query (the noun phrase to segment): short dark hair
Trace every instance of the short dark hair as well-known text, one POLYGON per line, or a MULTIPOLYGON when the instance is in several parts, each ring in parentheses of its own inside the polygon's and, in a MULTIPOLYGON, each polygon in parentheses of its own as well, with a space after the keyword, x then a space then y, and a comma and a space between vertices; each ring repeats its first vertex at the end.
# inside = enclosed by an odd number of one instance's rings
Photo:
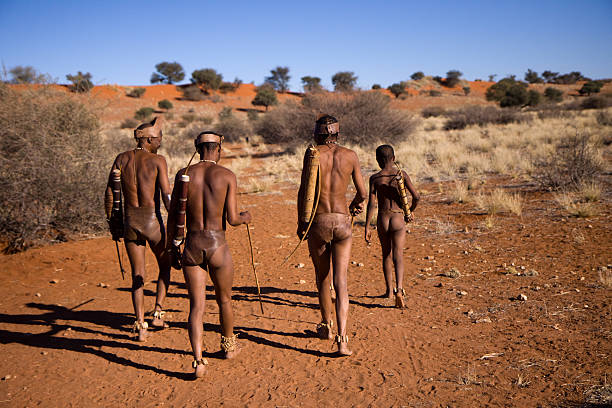
POLYGON ((207 151, 210 152, 217 150, 220 145, 219 143, 215 142, 204 142, 202 143, 201 143, 196 146, 196 150, 199 152, 207 151))
POLYGON ((382 163, 386 163, 393 159, 395 155, 393 147, 389 145, 382 145, 377 147, 376 152, 376 160, 382 163))

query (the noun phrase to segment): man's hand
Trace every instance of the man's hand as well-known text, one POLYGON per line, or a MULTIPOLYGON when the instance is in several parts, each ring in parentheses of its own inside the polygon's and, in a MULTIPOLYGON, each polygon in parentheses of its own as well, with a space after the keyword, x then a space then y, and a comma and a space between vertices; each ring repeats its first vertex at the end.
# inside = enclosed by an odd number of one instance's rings
POLYGON ((248 224, 250 223, 252 219, 251 215, 249 211, 244 211, 240 213, 240 215, 244 224, 248 224))
POLYGON ((299 222, 298 225, 297 230, 296 232, 299 239, 302 239, 303 236, 305 240, 306 238, 304 235, 308 226, 308 223, 303 222, 299 222))
POLYGON ((172 268, 179 270, 183 269, 182 268, 182 256, 180 248, 180 246, 171 245, 170 248, 170 256, 171 264, 172 268))
POLYGON ((409 223, 413 221, 414 221, 414 217, 413 212, 410 212, 410 214, 404 216, 404 219, 405 223, 409 223))
POLYGON ((355 216, 363 212, 364 207, 363 202, 359 203, 354 203, 354 202, 349 206, 349 210, 352 216, 355 216))
POLYGON ((123 222, 117 214, 112 214, 110 219, 107 220, 112 238, 114 241, 118 241, 124 237, 124 233, 123 222))
POLYGON ((371 231, 368 225, 366 225, 365 230, 365 232, 364 237, 367 244, 370 245, 371 243, 371 231))

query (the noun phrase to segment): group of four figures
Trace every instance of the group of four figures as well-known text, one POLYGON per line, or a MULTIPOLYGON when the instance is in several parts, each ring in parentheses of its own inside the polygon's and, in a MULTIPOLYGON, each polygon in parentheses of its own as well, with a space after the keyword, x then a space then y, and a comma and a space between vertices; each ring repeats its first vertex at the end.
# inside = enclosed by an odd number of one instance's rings
MULTIPOLYGON (((194 142, 200 161, 178 171, 171 194, 166 160, 157 153, 162 141, 161 121, 158 117, 151 122, 140 125, 134 132, 137 148, 119 154, 112 165, 105 196, 105 209, 113 240, 123 238, 132 269, 132 299, 136 316, 134 327, 140 341, 146 340, 148 326, 144 313, 145 247, 147 242, 155 255, 159 268, 156 298, 151 325, 160 328, 167 327, 162 306, 169 287, 171 265, 183 271, 190 302, 188 330, 194 357, 195 377, 203 377, 207 361, 202 356, 203 316, 205 303, 206 269, 210 275, 220 311, 221 347, 226 358, 231 358, 239 352, 235 334, 231 298, 233 275, 232 259, 225 237, 226 223, 235 226, 252 222, 249 211, 239 212, 237 208, 237 185, 235 173, 219 164, 223 136, 211 131, 200 132, 194 142), (161 214, 161 201, 168 212, 167 231, 164 226, 161 214)), ((337 353, 344 357, 353 353, 348 347, 347 324, 348 306, 347 275, 352 239, 352 217, 361 214, 367 195, 356 152, 338 144, 339 124, 335 117, 324 115, 317 119, 314 132, 315 145, 306 152, 298 197, 298 238, 307 240, 316 275, 321 321, 317 326, 317 335, 323 339, 333 339, 332 301, 331 292, 333 286, 336 294, 337 353), (315 189, 310 188, 313 173, 309 155, 316 152, 317 163, 315 189), (356 194, 348 206, 345 197, 351 179, 356 187, 356 194), (311 211, 309 221, 300 215, 311 211)), ((370 177, 369 200, 366 213, 365 240, 371 242, 370 220, 378 200, 377 230, 383 253, 383 266, 388 298, 395 297, 397 307, 403 307, 405 293, 403 287, 403 251, 405 239, 405 222, 410 222, 419 197, 406 173, 395 169, 394 150, 389 144, 377 147, 376 158, 382 170, 370 177), (412 195, 412 203, 407 207, 406 190, 412 195), (392 286, 392 276, 395 268, 396 286, 392 286)))

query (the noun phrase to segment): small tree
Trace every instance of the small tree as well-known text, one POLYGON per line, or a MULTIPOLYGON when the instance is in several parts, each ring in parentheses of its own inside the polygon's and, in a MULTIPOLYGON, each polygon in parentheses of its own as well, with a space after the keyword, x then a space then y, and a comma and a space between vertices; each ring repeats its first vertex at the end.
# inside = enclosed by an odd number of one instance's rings
POLYGON ((381 85, 379 84, 373 84, 371 89, 374 90, 379 90, 381 89, 381 85))
POLYGON ((497 74, 492 74, 488 75, 488 82, 494 82, 495 80, 495 76, 496 78, 497 74))
POLYGON ((168 100, 166 99, 164 99, 158 102, 158 107, 167 111, 173 108, 173 104, 168 100))
POLYGON ((146 91, 146 89, 141 87, 137 87, 129 91, 126 95, 126 96, 136 98, 140 98, 146 91))
POLYGON ((424 74, 422 71, 417 71, 411 75, 411 79, 415 81, 418 81, 424 78, 425 75, 424 74))
POLYGON ((335 91, 345 92, 349 92, 354 90, 358 77, 354 76, 354 72, 346 71, 338 72, 332 76, 332 83, 334 86, 335 91))
POLYGON ((154 113, 154 109, 150 107, 142 107, 135 112, 134 117, 135 119, 140 120, 145 120, 149 117, 154 113))
POLYGON ((553 83, 559 74, 558 72, 553 72, 549 70, 546 70, 542 72, 542 76, 547 83, 553 83))
POLYGON ((599 93, 603 85, 603 82, 599 81, 591 81, 584 83, 582 87, 578 91, 580 95, 585 95, 589 96, 594 93, 599 93))
POLYGON ((217 73, 215 69, 209 68, 204 69, 194 70, 192 73, 191 82, 199 86, 203 86, 207 90, 218 90, 222 82, 223 78, 221 74, 217 73))
POLYGON ((301 79, 304 91, 307 92, 316 92, 322 90, 322 87, 320 83, 322 78, 309 76, 305 76, 301 78, 301 79))
POLYGON ((271 72, 271 76, 265 78, 265 83, 272 85, 273 88, 282 93, 289 90, 289 79, 290 81, 289 68, 287 67, 281 67, 279 66, 274 69, 269 72, 271 72))
POLYGON ((542 99, 542 94, 541 94, 535 90, 529 90, 527 93, 527 98, 526 105, 534 107, 540 104, 542 99))
POLYGON ((470 94, 471 90, 471 88, 469 86, 465 86, 462 88, 466 97, 467 96, 470 94))
POLYGON ((583 76, 580 72, 576 71, 574 71, 569 73, 557 76, 554 81, 555 83, 560 84, 574 84, 578 81, 582 81, 586 80, 588 81, 589 79, 583 76))
POLYGON ((539 76, 537 72, 533 71, 529 68, 525 74, 524 79, 528 83, 532 84, 539 83, 544 83, 543 79, 539 76))
POLYGON ((397 98, 402 94, 406 92, 404 83, 395 83, 386 88, 397 98))
POLYGON ((14 84, 33 83, 44 83, 49 82, 49 76, 39 73, 36 69, 31 66, 14 66, 9 72, 12 78, 9 82, 14 84))
POLYGON ((183 68, 178 62, 161 62, 155 66, 156 72, 153 73, 150 80, 151 83, 162 83, 171 84, 182 81, 184 79, 185 75, 183 68))
POLYGON ((258 87, 256 95, 252 102, 253 106, 265 106, 267 112, 269 107, 269 106, 276 105, 278 102, 275 90, 270 84, 265 84, 259 87, 258 87))
POLYGON ((459 84, 460 80, 460 78, 463 74, 460 71, 456 70, 451 70, 447 72, 445 85, 450 88, 454 87, 459 84))
POLYGON ((548 101, 553 102, 561 102, 563 98, 563 93, 562 91, 552 87, 547 87, 544 91, 544 96, 548 101))
POLYGON ((81 93, 85 93, 92 89, 94 85, 91 80, 92 76, 89 72, 84 74, 80 71, 75 75, 69 75, 71 74, 66 75, 67 80, 71 81, 73 83, 68 87, 72 92, 81 93))
POLYGON ((490 101, 498 101, 501 107, 520 106, 525 105, 528 101, 527 83, 515 80, 513 76, 511 76, 501 80, 487 89, 486 94, 486 99, 490 101))

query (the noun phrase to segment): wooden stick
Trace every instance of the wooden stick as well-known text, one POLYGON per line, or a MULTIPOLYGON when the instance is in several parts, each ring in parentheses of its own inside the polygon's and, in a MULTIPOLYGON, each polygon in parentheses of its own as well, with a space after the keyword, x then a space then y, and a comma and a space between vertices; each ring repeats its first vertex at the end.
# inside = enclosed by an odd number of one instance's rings
POLYGON ((254 259, 254 254, 252 242, 251 237, 249 224, 247 222, 246 226, 249 243, 250 249, 251 262, 253 271, 255 278, 260 305, 261 310, 262 314, 264 314, 263 303, 261 298, 261 294, 260 287, 257 275, 254 259))

